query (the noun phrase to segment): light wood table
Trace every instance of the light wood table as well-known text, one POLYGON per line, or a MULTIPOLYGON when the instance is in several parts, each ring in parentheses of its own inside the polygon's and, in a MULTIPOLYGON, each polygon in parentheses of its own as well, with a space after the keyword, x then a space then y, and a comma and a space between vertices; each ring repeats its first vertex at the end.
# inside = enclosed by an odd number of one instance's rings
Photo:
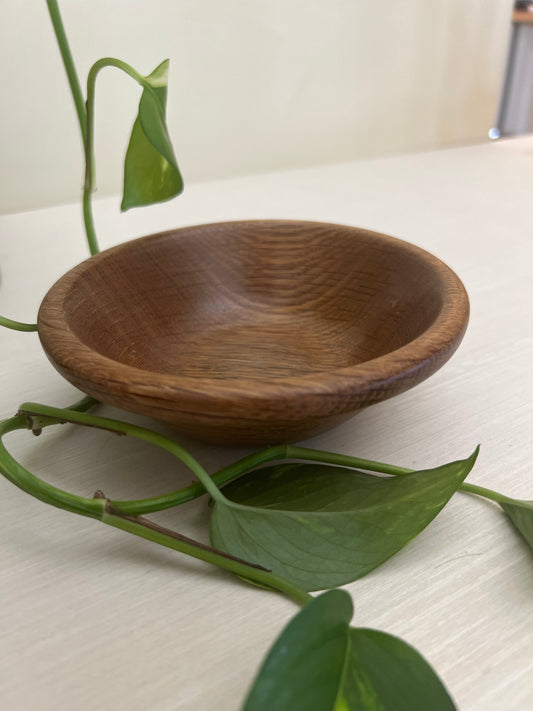
MULTIPOLYGON (((305 444, 420 469, 466 456, 481 442, 481 454, 469 480, 521 498, 533 498, 533 137, 470 147, 191 185, 178 201, 119 216, 117 199, 96 201, 96 221, 104 248, 128 238, 174 226, 227 219, 288 217, 353 224, 403 237, 438 255, 460 274, 471 297, 471 321, 465 340, 451 361, 436 375, 408 393, 364 411, 348 423, 305 444)), ((236 711, 267 648, 297 608, 278 595, 247 586, 230 575, 86 519, 43 505, 1 478, 0 677, 2 708, 11 711, 186 711, 236 711)), ((496 506, 460 493, 413 544, 366 578, 348 586, 356 605, 354 623, 394 632, 416 646, 435 667, 463 711, 527 711, 533 707, 533 555, 496 506)), ((25 431, 8 436, 7 445, 31 471, 65 489, 89 496, 99 487, 111 498, 138 498, 170 491, 190 481, 192 476, 168 456, 138 442, 68 425, 46 430, 38 440, 25 431)), ((0 262, 1 266, 0 314, 32 322, 47 287, 86 254, 77 204, 1 218, 0 262)), ((78 394, 51 367, 39 346, 37 335, 0 331, 0 416, 9 417, 25 399, 67 406, 78 394)), ((207 510, 205 499, 155 517, 193 537, 206 539, 207 510)), ((245 452, 214 448, 179 438, 211 472, 245 452)), ((120 414, 107 407, 99 411, 108 415, 120 414)))

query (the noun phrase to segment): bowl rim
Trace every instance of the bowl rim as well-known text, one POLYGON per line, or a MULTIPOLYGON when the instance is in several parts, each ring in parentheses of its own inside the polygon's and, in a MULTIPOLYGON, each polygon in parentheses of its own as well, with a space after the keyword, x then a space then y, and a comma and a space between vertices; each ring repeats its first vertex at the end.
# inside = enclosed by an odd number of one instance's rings
MULTIPOLYGON (((351 397, 354 392, 368 395, 376 391, 376 398, 385 385, 395 380, 405 380, 414 384, 428 377, 453 354, 463 337, 469 318, 469 300, 464 285, 452 269, 434 255, 411 243, 392 236, 354 226, 303 220, 267 219, 263 220, 235 220, 186 226, 133 239, 105 250, 81 262, 58 279, 45 295, 38 312, 38 333, 44 350, 57 369, 69 379, 69 375, 92 385, 99 392, 121 392, 132 396, 171 402, 180 401, 180 408, 200 413, 206 403, 223 408, 225 402, 261 405, 292 399, 296 396, 314 400, 319 409, 329 411, 328 400, 333 396, 338 403, 339 399, 351 397), (444 297, 440 313, 424 332, 401 347, 363 363, 300 375, 283 376, 269 381, 250 378, 227 378, 223 379, 166 374, 121 363, 93 350, 79 339, 65 319, 62 304, 78 279, 96 264, 141 242, 214 226, 274 226, 297 225, 319 227, 343 227, 385 243, 391 244, 418 257, 429 266, 442 285, 444 297), (428 370, 427 375, 420 377, 418 370, 428 370), (435 367, 428 367, 432 361, 436 361, 435 367), (325 405, 320 409, 319 400, 325 405)), ((406 384, 402 391, 411 386, 406 384)))

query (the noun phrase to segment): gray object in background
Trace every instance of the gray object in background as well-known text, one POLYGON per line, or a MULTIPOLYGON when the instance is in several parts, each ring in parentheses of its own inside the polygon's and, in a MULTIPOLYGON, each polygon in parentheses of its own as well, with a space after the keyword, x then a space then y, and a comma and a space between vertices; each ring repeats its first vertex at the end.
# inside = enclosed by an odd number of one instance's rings
POLYGON ((533 24, 514 22, 505 79, 498 115, 496 129, 491 130, 491 137, 522 134, 533 132, 533 24))

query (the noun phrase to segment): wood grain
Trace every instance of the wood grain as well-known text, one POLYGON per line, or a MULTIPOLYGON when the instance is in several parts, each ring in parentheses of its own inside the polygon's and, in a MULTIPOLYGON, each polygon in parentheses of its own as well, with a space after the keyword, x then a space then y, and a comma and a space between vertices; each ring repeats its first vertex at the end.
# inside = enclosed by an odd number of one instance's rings
POLYGON ((60 373, 77 387, 104 402, 166 422, 195 437, 223 444, 264 444, 296 440, 330 429, 364 407, 398 394, 424 380, 444 364, 460 343, 468 321, 468 297, 458 277, 438 259, 405 241, 352 227, 310 222, 268 220, 218 223, 184 228, 147 237, 117 246, 78 265, 52 286, 41 306, 38 319, 40 340, 48 356, 60 373))

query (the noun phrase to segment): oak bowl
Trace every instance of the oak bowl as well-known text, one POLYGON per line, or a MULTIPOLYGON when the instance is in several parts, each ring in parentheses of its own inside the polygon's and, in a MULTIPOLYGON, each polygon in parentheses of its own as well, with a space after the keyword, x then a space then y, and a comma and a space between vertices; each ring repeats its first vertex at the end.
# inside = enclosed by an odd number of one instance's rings
POLYGON ((430 376, 447 361, 459 345, 467 325, 469 309, 466 291, 456 274, 437 258, 407 242, 354 227, 312 222, 267 220, 217 223, 177 229, 127 242, 90 258, 67 273, 49 290, 39 310, 38 325, 41 342, 51 362, 70 383, 101 401, 169 424, 198 439, 224 444, 271 444, 302 439, 337 426, 363 408, 405 391, 430 376))

